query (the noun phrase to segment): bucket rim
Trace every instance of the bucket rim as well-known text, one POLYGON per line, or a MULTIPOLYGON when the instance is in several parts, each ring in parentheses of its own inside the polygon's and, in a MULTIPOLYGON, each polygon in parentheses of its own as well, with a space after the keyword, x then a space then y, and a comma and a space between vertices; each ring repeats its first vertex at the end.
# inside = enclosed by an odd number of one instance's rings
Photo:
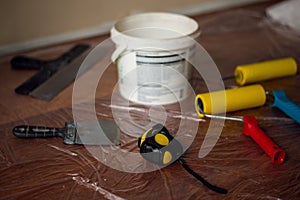
MULTIPOLYGON (((193 39, 195 39, 199 36, 201 32, 200 27, 196 20, 188 16, 176 13, 168 12, 144 12, 146 13, 141 13, 125 17, 115 23, 113 27, 111 29, 111 37, 118 36, 124 37, 129 40, 144 40, 159 41, 157 42, 163 41, 178 40, 183 39, 189 37, 193 39), (136 21, 140 19, 142 17, 157 17, 159 20, 162 17, 177 18, 181 18, 180 19, 185 21, 193 26, 193 28, 185 34, 181 34, 181 35, 176 37, 162 38, 149 38, 145 37, 133 36, 129 34, 126 34, 126 32, 130 31, 135 29, 121 29, 120 26, 125 23, 127 23, 134 20, 136 21)), ((164 27, 164 29, 176 32, 178 32, 173 29, 169 29, 164 27)), ((139 27, 142 28, 151 28, 149 27, 139 27)), ((134 28, 137 29, 139 28, 134 28)))

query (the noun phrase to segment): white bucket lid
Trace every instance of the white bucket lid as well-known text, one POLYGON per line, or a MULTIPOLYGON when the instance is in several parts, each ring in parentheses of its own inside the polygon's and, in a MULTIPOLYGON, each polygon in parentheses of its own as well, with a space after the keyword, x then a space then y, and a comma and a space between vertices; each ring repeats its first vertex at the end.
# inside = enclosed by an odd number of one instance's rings
POLYGON ((194 39, 198 37, 200 33, 199 24, 193 19, 183 15, 170 13, 155 12, 153 13, 145 13, 129 16, 117 22, 111 30, 111 37, 112 41, 116 44, 117 48, 111 57, 114 62, 123 52, 128 51, 132 51, 140 49, 151 51, 156 51, 159 49, 166 51, 172 51, 187 48, 191 46, 195 43, 194 39))

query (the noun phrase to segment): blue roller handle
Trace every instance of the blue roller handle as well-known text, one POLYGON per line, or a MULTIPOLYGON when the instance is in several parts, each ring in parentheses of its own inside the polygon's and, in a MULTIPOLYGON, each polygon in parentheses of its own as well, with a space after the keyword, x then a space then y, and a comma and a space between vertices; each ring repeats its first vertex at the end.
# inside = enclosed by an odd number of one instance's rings
POLYGON ((289 99, 288 98, 283 90, 276 90, 272 92, 274 97, 274 103, 270 106, 272 107, 276 107, 278 108, 287 115, 293 119, 299 124, 300 124, 300 107, 289 99))

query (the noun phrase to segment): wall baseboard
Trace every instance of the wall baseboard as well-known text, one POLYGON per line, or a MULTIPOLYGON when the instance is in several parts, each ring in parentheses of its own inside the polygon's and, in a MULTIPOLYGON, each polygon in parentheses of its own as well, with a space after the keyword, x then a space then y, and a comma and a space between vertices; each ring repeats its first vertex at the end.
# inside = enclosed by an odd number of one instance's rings
POLYGON ((260 2, 265 2, 269 0, 218 0, 220 1, 206 2, 202 3, 194 6, 173 10, 174 12, 187 15, 194 15, 207 13, 224 9, 236 7, 250 4, 260 2))
MULTIPOLYGON (((108 22, 99 26, 80 30, 62 34, 50 36, 51 37, 46 37, 33 40, 5 45, 0 46, 0 56, 7 55, 5 54, 15 53, 32 49, 45 46, 58 44, 64 42, 72 41, 78 39, 86 38, 108 33, 115 22, 114 21, 108 22)), ((245 5, 257 2, 262 2, 267 0, 221 0, 217 1, 201 3, 195 6, 183 8, 172 10, 169 11, 173 12, 188 15, 194 15, 201 14, 224 9, 234 7, 245 5)))

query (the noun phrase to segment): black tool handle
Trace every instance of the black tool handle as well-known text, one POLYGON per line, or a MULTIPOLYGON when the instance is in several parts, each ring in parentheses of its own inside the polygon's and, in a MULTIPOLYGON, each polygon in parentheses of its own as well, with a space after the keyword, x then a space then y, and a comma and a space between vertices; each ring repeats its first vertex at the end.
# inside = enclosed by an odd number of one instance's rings
POLYGON ((59 68, 59 67, 71 62, 71 61, 85 51, 90 47, 89 45, 81 44, 75 46, 65 53, 59 57, 53 60, 42 60, 30 57, 24 56, 19 56, 13 57, 11 61, 11 65, 13 69, 41 69, 42 67, 55 68, 55 69, 59 68))
POLYGON ((33 69, 37 70, 41 68, 43 66, 50 64, 48 63, 53 61, 46 61, 33 58, 25 56, 15 56, 17 57, 13 57, 11 61, 10 61, 12 68, 17 69, 33 69))
POLYGON ((41 138, 58 137, 58 136, 63 137, 64 135, 64 129, 62 128, 54 128, 39 126, 35 126, 21 125, 13 128, 13 133, 16 137, 23 138, 41 138))

